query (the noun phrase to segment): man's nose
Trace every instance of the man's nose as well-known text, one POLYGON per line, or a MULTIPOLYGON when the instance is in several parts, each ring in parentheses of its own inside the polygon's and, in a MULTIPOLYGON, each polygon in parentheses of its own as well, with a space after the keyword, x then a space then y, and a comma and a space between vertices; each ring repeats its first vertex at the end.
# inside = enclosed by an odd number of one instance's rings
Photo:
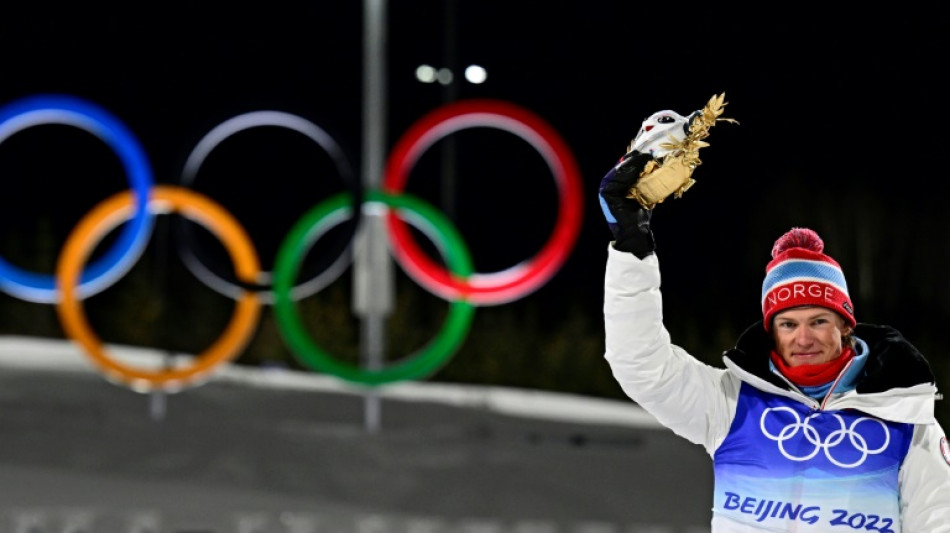
POLYGON ((807 345, 811 343, 813 339, 813 335, 811 333, 808 328, 801 327, 796 330, 795 338, 796 342, 802 345, 807 345))

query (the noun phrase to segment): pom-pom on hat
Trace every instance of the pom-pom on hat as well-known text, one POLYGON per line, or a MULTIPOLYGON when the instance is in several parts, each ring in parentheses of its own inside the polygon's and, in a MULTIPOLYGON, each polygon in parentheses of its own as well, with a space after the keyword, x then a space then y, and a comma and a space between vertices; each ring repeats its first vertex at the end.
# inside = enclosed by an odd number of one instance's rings
POLYGON ((771 330, 772 317, 777 313, 793 307, 814 305, 832 309, 841 315, 852 327, 856 325, 853 308, 844 275, 839 264, 831 257, 823 253, 824 243, 815 231, 807 228, 792 228, 775 242, 771 254, 773 259, 768 263, 762 289, 762 306, 765 330, 771 330))

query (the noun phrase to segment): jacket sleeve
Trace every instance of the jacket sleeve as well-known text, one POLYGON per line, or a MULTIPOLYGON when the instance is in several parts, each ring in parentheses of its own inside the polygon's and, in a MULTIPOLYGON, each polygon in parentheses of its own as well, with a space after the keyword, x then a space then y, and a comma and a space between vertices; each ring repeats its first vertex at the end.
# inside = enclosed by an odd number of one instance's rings
POLYGON ((902 530, 906 533, 950 533, 950 456, 944 431, 938 423, 916 425, 909 453, 901 467, 899 479, 901 504, 902 530))
POLYGON ((655 253, 641 260, 632 254, 618 251, 609 245, 605 281, 604 316, 605 320, 605 356, 615 377, 625 394, 654 416, 662 424, 693 443, 702 444, 711 456, 727 434, 734 413, 739 381, 731 374, 700 362, 681 348, 672 344, 668 332, 663 324, 659 263, 655 253))

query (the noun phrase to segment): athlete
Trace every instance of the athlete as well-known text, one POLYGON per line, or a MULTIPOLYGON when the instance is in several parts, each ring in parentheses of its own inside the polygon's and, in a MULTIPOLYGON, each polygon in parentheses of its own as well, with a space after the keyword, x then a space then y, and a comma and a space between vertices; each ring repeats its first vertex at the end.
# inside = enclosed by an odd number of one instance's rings
POLYGON ((658 150, 660 138, 636 143, 602 179, 598 196, 614 238, 608 247, 605 281, 605 357, 624 392, 675 433, 705 448, 712 458, 714 470, 713 533, 774 532, 811 532, 950 533, 950 451, 945 433, 933 415, 938 395, 934 376, 924 356, 894 328, 857 322, 841 265, 824 251, 824 242, 809 228, 793 228, 776 240, 762 286, 762 320, 748 327, 723 357, 723 368, 704 364, 673 343, 663 323, 660 268, 651 226, 651 211, 628 194, 658 150))

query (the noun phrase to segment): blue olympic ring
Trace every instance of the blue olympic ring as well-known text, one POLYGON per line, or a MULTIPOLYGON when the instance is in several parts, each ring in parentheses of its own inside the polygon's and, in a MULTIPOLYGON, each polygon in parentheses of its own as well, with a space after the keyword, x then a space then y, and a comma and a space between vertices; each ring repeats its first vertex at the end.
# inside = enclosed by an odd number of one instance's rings
MULTIPOLYGON (((144 150, 130 130, 119 120, 101 107, 76 97, 61 95, 37 95, 12 102, 0 110, 0 143, 17 132, 30 127, 43 124, 62 124, 77 127, 97 136, 115 151, 119 158, 135 193, 135 213, 129 223, 125 225, 114 243, 99 259, 91 263, 82 273, 78 290, 80 297, 87 297, 105 289, 126 273, 135 263, 143 252, 152 232, 154 217, 147 209, 148 197, 154 181, 151 166, 144 150)), ((21 299, 38 303, 56 303, 60 297, 54 275, 35 273, 18 267, 0 257, 0 288, 21 299)))

